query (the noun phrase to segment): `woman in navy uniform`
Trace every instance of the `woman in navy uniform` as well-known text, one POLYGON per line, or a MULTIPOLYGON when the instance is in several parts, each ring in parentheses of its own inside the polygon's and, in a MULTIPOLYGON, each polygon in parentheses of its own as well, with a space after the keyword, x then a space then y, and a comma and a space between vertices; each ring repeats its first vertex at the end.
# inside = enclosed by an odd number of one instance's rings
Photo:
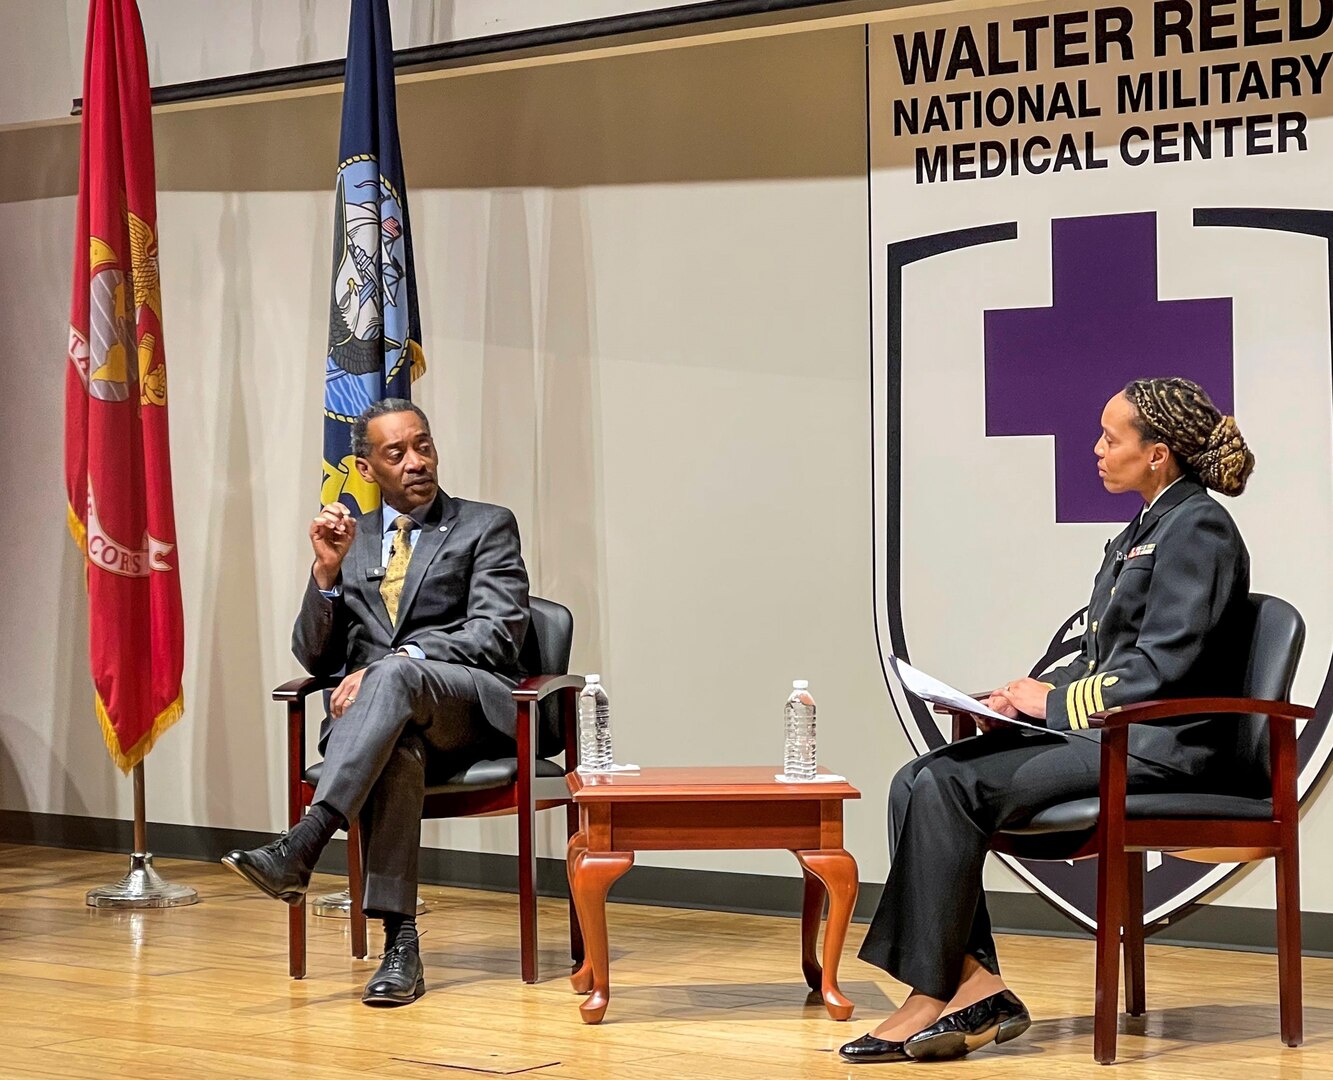
MULTIPOLYGON (((1049 728, 1083 733, 1093 712, 1148 699, 1236 694, 1250 640, 1248 552, 1231 516, 1205 489, 1233 496, 1241 492, 1255 463, 1232 417, 1221 415, 1201 387, 1183 378, 1135 380, 1106 404, 1095 449, 1101 479, 1108 492, 1139 492, 1146 506, 1110 544, 1094 582, 1079 656, 1044 679, 1017 678, 993 693, 987 704, 1005 715, 1035 719, 1049 728)), ((889 803, 890 875, 859 956, 912 988, 908 998, 873 1032, 840 1048, 848 1061, 881 1062, 957 1057, 991 1041, 1006 1041, 1024 1033, 1030 1014, 1001 978, 982 886, 982 868, 991 835, 1046 806, 1098 793, 1099 753, 1096 730, 1077 737, 1036 735, 1001 726, 910 761, 892 780, 889 803)), ((1228 748, 1216 743, 1203 719, 1136 729, 1131 732, 1127 787, 1134 792, 1208 785, 1228 768, 1228 748)))

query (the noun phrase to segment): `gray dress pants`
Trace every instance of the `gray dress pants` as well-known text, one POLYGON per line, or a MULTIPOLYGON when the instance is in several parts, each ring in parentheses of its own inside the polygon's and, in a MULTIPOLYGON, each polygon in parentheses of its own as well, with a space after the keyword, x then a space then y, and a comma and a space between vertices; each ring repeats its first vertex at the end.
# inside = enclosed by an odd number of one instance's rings
POLYGON ((484 719, 470 670, 461 665, 395 656, 376 661, 367 668, 355 701, 330 727, 321 744, 325 762, 314 797, 350 822, 360 816, 366 850, 364 903, 367 915, 412 914, 416 909, 421 817, 428 765, 439 772, 460 771, 492 750, 499 735, 484 719))

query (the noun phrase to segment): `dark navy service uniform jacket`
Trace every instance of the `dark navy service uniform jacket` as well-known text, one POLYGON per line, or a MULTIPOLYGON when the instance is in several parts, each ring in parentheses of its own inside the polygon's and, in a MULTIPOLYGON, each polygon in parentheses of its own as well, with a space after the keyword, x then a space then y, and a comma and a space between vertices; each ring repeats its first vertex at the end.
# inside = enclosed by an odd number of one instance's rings
MULTIPOLYGON (((1086 730, 1090 714, 1148 700, 1201 696, 1239 695, 1253 632, 1248 552, 1232 517, 1195 478, 1186 476, 1171 485, 1150 508, 1107 545, 1106 557, 1094 581, 1080 653, 1073 661, 1042 676, 1053 687, 1047 695, 1047 728, 1086 730)), ((1197 776, 1229 748, 1224 725, 1191 718, 1133 729, 1130 752, 1197 776)))

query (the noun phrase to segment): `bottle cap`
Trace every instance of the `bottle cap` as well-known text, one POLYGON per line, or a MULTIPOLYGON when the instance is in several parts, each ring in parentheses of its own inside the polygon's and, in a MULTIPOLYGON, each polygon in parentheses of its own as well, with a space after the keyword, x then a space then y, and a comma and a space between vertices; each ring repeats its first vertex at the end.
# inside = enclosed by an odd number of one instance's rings
POLYGON ((809 684, 808 680, 800 679, 792 681, 793 689, 803 690, 808 688, 809 684))
POLYGON ((590 685, 600 683, 600 674, 587 674, 585 677, 585 685, 590 685))

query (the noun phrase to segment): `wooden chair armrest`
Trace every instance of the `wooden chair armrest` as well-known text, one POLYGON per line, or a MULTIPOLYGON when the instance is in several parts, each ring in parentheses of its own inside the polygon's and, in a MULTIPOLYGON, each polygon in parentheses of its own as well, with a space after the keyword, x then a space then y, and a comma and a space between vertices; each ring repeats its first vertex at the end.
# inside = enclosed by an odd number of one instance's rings
POLYGON ((1102 853, 1123 843, 1127 786, 1128 744, 1131 724, 1177 716, 1204 713, 1267 716, 1270 729, 1270 760, 1273 819, 1292 832, 1292 844, 1299 817, 1296 788, 1299 769, 1295 721, 1314 718, 1314 708, 1281 701, 1238 698, 1187 698, 1173 700, 1144 702, 1111 712, 1096 713, 1089 717, 1089 725, 1103 729, 1100 751, 1099 799, 1103 816, 1101 825, 1102 853))
POLYGON ((557 675, 549 674, 528 677, 519 682, 512 692, 515 702, 526 702, 539 701, 560 690, 569 689, 581 689, 585 684, 585 676, 574 674, 557 675))
POLYGON ((307 676, 291 680, 272 690, 272 700, 289 702, 301 700, 313 693, 337 686, 342 678, 335 676, 307 676))
POLYGON ((1315 717, 1313 708, 1282 701, 1239 698, 1186 698, 1143 702, 1089 715, 1089 726, 1111 729, 1149 721, 1196 714, 1258 714, 1267 716, 1271 720, 1290 724, 1315 717))

